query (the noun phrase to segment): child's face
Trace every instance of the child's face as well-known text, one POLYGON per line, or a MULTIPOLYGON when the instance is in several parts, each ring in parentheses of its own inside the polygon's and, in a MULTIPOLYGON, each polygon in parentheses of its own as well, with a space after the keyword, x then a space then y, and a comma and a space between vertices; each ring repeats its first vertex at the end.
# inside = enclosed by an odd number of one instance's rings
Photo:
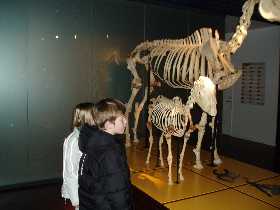
POLYGON ((122 116, 118 116, 115 120, 114 125, 114 133, 117 134, 123 134, 124 132, 126 127, 127 121, 125 117, 126 116, 120 115, 122 116))

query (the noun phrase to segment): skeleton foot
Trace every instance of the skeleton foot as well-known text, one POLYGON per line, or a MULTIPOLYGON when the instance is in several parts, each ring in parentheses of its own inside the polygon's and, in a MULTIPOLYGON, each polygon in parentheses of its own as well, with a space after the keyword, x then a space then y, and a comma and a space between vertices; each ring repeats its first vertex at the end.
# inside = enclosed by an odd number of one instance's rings
POLYGON ((197 163, 196 161, 196 163, 193 167, 196 169, 200 170, 203 169, 203 166, 199 160, 197 163))
POLYGON ((133 143, 138 144, 139 143, 139 139, 135 139, 134 138, 133 143))
POLYGON ((131 147, 131 143, 130 140, 126 140, 125 147, 131 147))
POLYGON ((217 150, 218 149, 215 149, 214 154, 214 161, 213 161, 215 165, 219 165, 223 162, 222 161, 219 156, 217 150))
POLYGON ((169 180, 168 183, 168 185, 173 185, 174 184, 172 180, 169 180))
POLYGON ((193 149, 194 154, 195 152, 196 159, 196 163, 193 167, 199 170, 203 169, 203 167, 200 160, 200 152, 195 149, 193 149))
POLYGON ((223 162, 222 161, 219 157, 218 159, 215 159, 214 162, 215 165, 219 165, 223 162))
POLYGON ((184 181, 184 179, 183 175, 180 174, 180 178, 179 176, 180 181, 184 181))

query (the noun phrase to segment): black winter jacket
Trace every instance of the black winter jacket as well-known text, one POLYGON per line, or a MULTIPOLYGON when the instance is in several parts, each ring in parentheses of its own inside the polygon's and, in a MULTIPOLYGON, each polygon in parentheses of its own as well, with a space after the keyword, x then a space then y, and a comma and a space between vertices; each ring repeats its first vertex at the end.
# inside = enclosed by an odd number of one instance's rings
POLYGON ((86 125, 80 130, 79 143, 79 147, 83 154, 80 161, 79 178, 79 210, 133 210, 133 205, 129 169, 127 164, 127 160, 124 146, 120 139, 118 139, 114 136, 91 126, 86 125))

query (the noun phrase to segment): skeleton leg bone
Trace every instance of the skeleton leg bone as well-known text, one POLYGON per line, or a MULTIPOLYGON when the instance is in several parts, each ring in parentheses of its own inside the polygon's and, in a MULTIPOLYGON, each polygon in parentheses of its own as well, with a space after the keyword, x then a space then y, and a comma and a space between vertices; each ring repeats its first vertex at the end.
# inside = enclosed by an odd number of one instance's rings
POLYGON ((200 156, 201 145, 202 141, 205 131, 205 126, 207 122, 207 114, 204 112, 203 111, 201 118, 201 119, 198 125, 198 139, 197 144, 195 149, 193 149, 193 151, 195 154, 196 158, 196 162, 194 166, 194 168, 199 169, 199 170, 204 168, 203 167, 201 163, 200 156))
MULTIPOLYGON (((135 99, 135 98, 141 87, 141 81, 132 81, 132 93, 130 97, 129 101, 127 105, 125 114, 127 121, 128 123, 129 121, 129 116, 131 112, 132 108, 132 104, 135 99)), ((127 122, 126 132, 125 130, 126 138, 126 145, 127 147, 131 146, 130 130, 129 122, 128 124, 127 122)))
MULTIPOLYGON (((131 85, 132 92, 129 100, 127 104, 126 111, 125 115, 127 119, 127 122, 129 122, 129 116, 131 112, 132 108, 132 105, 135 99, 135 98, 139 91, 142 86, 142 81, 139 76, 136 69, 136 64, 133 58, 131 58, 127 59, 127 61, 128 66, 127 67, 132 74, 133 75, 133 79, 131 85)), ((126 136, 126 145, 127 147, 131 146, 130 131, 129 133, 130 129, 129 123, 127 123, 127 127, 125 132, 126 136)))
POLYGON ((168 156, 167 158, 169 170, 168 171, 168 184, 171 185, 173 184, 172 177, 172 160, 173 156, 172 158, 171 142, 171 135, 167 134, 168 135, 165 135, 168 147, 168 156))
POLYGON ((178 172, 179 174, 179 178, 181 182, 182 180, 183 182, 184 178, 182 174, 182 166, 185 150, 187 141, 189 140, 190 136, 190 131, 188 131, 184 136, 184 141, 182 150, 180 154, 180 159, 178 172))
MULTIPOLYGON (((214 141, 214 164, 217 165, 221 164, 222 162, 218 154, 216 142, 216 139, 214 141)), ((212 138, 216 138, 214 135, 215 125, 215 118, 217 117, 212 117, 212 119, 210 123, 209 124, 210 128, 211 127, 212 134, 212 138)))
POLYGON ((161 167, 164 167, 163 157, 162 152, 162 145, 164 136, 163 133, 162 133, 160 137, 159 144, 159 155, 160 163, 161 167))
POLYGON ((133 139, 134 143, 138 143, 139 141, 139 140, 137 136, 137 129, 139 121, 139 118, 144 105, 147 100, 147 95, 148 89, 147 86, 145 89, 145 93, 144 97, 141 102, 139 106, 139 103, 135 103, 135 110, 134 114, 135 120, 134 128, 133 129, 134 137, 133 139))
POLYGON ((152 126, 151 116, 152 112, 151 114, 152 110, 152 105, 150 105, 149 108, 148 114, 148 118, 147 127, 149 131, 149 149, 148 154, 146 160, 146 164, 149 164, 150 162, 151 149, 153 144, 152 126))

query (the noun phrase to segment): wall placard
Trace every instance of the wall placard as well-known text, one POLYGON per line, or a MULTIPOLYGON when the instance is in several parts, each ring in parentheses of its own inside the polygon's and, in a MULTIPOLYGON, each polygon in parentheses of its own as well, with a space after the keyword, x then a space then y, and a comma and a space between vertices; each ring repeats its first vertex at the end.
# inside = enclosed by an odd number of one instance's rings
POLYGON ((256 105, 264 105, 265 101, 265 63, 243 63, 242 66, 243 71, 242 75, 241 86, 241 103, 245 104, 256 105))

